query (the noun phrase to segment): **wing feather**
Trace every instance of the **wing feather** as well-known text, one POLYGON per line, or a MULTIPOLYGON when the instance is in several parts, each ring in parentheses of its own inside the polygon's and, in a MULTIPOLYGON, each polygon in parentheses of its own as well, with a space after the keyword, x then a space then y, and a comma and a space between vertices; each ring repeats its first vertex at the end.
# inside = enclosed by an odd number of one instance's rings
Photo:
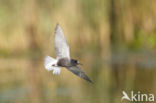
POLYGON ((66 67, 67 69, 73 73, 81 78, 82 78, 92 83, 93 83, 91 79, 80 69, 81 68, 77 66, 74 66, 70 67, 66 67))
POLYGON ((58 25, 60 24, 57 24, 54 37, 55 49, 56 55, 58 59, 61 58, 67 58, 65 57, 70 58, 70 54, 69 47, 66 40, 63 32, 60 26, 58 25))

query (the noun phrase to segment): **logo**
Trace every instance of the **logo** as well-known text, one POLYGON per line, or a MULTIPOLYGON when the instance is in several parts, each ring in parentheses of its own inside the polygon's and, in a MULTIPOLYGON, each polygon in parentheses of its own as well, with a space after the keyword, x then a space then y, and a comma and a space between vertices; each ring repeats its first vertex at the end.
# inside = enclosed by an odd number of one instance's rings
POLYGON ((122 91, 123 97, 122 96, 121 101, 126 100, 134 102, 138 102, 136 101, 141 102, 153 102, 154 100, 154 94, 146 94, 142 93, 139 91, 136 93, 133 92, 135 91, 131 91, 130 96, 128 96, 128 94, 124 91, 122 91))

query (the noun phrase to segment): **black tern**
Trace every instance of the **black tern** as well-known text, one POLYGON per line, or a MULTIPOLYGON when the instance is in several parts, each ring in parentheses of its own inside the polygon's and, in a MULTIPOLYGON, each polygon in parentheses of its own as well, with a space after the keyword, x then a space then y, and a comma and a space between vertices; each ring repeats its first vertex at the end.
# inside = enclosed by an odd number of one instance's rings
POLYGON ((78 65, 80 65, 80 62, 78 60, 72 59, 70 57, 70 53, 68 44, 66 40, 63 32, 59 24, 57 24, 56 29, 54 34, 54 38, 55 50, 57 58, 55 59, 49 56, 46 56, 45 58, 44 65, 46 69, 46 70, 51 71, 53 71, 53 74, 56 75, 60 74, 61 68, 62 67, 68 68, 66 69, 70 71, 74 74, 88 81, 89 82, 93 83, 91 79, 82 71, 78 65))

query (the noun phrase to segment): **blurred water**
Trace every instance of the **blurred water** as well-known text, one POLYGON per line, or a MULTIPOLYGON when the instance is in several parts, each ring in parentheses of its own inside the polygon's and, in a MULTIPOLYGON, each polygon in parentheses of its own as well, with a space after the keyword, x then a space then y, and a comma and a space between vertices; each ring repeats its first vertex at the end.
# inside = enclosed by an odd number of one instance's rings
POLYGON ((156 94, 156 86, 155 88, 156 83, 155 54, 147 52, 119 52, 114 54, 112 61, 103 61, 101 58, 100 61, 93 59, 86 68, 90 68, 89 72, 84 69, 87 73, 93 80, 95 84, 91 84, 75 76, 71 73, 63 69, 60 76, 53 76, 51 72, 46 72, 43 66, 43 61, 34 62, 30 59, 21 59, 19 67, 18 60, 16 63, 16 59, 9 65, 5 65, 11 60, 7 59, 1 60, 3 62, 1 70, 0 89, 1 94, 0 95, 0 103, 7 103, 12 102, 10 103, 26 102, 24 103, 31 102, 45 102, 50 103, 51 101, 59 103, 65 102, 72 103, 72 102, 76 103, 80 102, 85 103, 121 103, 122 91, 123 90, 129 93, 133 90, 133 91, 137 92, 139 91, 143 93, 151 93, 156 94), (38 65, 36 69, 36 65, 38 65))

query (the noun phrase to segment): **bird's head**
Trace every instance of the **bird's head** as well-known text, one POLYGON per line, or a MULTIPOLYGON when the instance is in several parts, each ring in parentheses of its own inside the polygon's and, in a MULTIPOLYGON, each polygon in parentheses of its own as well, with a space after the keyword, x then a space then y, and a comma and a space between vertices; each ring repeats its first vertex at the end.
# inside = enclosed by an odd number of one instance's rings
POLYGON ((72 65, 80 65, 78 64, 82 65, 78 60, 72 59, 71 60, 72 65))

